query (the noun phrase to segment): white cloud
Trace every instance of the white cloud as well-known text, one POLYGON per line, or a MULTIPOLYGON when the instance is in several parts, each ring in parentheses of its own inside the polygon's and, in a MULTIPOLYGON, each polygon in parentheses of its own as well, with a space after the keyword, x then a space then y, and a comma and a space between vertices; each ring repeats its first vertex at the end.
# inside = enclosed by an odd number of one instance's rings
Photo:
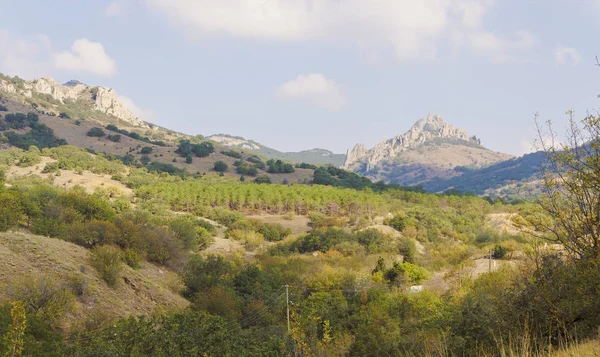
POLYGON ((468 38, 475 33, 475 38, 462 42, 461 46, 474 49, 478 54, 489 55, 494 58, 514 56, 510 51, 522 49, 529 39, 523 32, 514 43, 483 30, 483 18, 494 3, 492 0, 380 0, 376 1, 354 0, 144 0, 147 5, 161 15, 167 16, 173 24, 184 27, 192 34, 202 37, 229 36, 238 38, 261 39, 284 41, 331 41, 351 43, 366 51, 392 49, 399 59, 434 58, 446 42, 452 42, 454 38, 468 38))
POLYGON ((0 72, 10 75, 17 75, 26 79, 32 79, 55 74, 56 70, 78 73, 86 72, 102 76, 113 76, 116 72, 116 62, 107 55, 102 44, 84 39, 75 40, 70 51, 57 52, 52 47, 50 39, 44 34, 14 36, 0 29, 0 72))
POLYGON ((156 113, 150 110, 146 110, 141 108, 134 103, 133 100, 125 96, 119 95, 118 98, 121 103, 127 108, 136 116, 141 119, 148 122, 155 123, 157 118, 156 113))
POLYGON ((107 55, 102 44, 97 42, 92 42, 86 39, 79 39, 74 41, 70 51, 64 51, 54 55, 54 64, 56 68, 74 72, 86 72, 109 77, 116 73, 116 65, 114 60, 107 55))
POLYGON ((501 37, 490 32, 481 31, 472 33, 469 37, 469 46, 474 53, 485 55, 491 58, 496 62, 513 62, 526 57, 527 52, 535 45, 537 41, 534 35, 526 31, 518 31, 515 39, 509 40, 501 37))
POLYGON ((579 63, 581 59, 581 56, 577 49, 569 47, 560 47, 555 50, 554 55, 555 63, 559 65, 571 64, 575 65, 579 63))
POLYGON ((3 48, 0 52, 0 71, 10 75, 18 75, 26 79, 31 79, 42 76, 47 75, 52 67, 48 57, 51 44, 47 36, 42 34, 26 36, 11 37, 8 32, 0 30, 0 48, 3 48))
POLYGON ((296 79, 286 82, 277 89, 276 94, 280 98, 303 99, 315 105, 331 111, 339 111, 345 106, 347 101, 343 94, 341 89, 334 81, 327 78, 322 74, 317 73, 298 75, 296 79))

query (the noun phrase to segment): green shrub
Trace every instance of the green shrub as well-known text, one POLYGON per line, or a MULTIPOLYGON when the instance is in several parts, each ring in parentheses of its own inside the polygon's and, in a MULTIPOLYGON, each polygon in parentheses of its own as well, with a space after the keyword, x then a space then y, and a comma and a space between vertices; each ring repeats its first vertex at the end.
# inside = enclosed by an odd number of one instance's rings
POLYGON ((214 163, 214 168, 213 166, 214 171, 219 172, 225 172, 228 170, 228 166, 225 162, 221 161, 218 161, 214 163))
POLYGON ((45 165, 44 170, 43 168, 42 173, 54 173, 58 171, 59 171, 59 167, 58 162, 52 162, 54 163, 49 163, 45 165))
POLYGON ((86 135, 90 137, 103 137, 106 135, 104 131, 101 128, 95 127, 88 131, 86 135))
POLYGON ((415 262, 415 258, 417 251, 416 246, 416 242, 412 239, 410 239, 404 238, 400 244, 400 252, 403 256, 403 262, 411 263, 414 264, 415 262))
POLYGON ((385 220, 384 224, 385 224, 391 227, 400 232, 404 230, 406 226, 407 220, 406 216, 402 215, 397 215, 393 217, 393 218, 385 220))
POLYGON ((139 269, 141 266, 141 262, 142 260, 138 252, 130 248, 123 250, 122 257, 123 261, 129 266, 134 269, 139 269))
POLYGON ((242 158, 242 154, 238 152, 232 151, 221 151, 220 153, 227 156, 238 159, 240 159, 242 158))
POLYGON ((143 147, 140 151, 141 154, 151 154, 153 152, 153 148, 149 146, 145 146, 147 147, 143 147))
POLYGON ((261 175, 257 177, 256 178, 254 181, 255 183, 262 184, 271 184, 271 179, 269 176, 265 175, 261 175))
POLYGON ((91 264, 96 270, 100 276, 110 287, 115 287, 123 267, 121 256, 122 256, 121 250, 114 246, 106 245, 104 246, 98 246, 94 247, 91 253, 91 264))
POLYGON ((505 257, 508 251, 507 250, 504 246, 500 245, 496 245, 492 250, 492 258, 497 259, 501 259, 505 257))

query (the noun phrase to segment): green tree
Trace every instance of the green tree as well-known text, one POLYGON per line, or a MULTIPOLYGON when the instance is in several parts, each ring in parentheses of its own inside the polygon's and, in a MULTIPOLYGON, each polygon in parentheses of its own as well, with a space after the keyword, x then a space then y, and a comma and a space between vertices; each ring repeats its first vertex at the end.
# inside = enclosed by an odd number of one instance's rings
POLYGON ((101 128, 95 127, 88 131, 86 135, 92 137, 102 137, 106 135, 104 131, 101 128))
POLYGON ((213 166, 214 171, 219 172, 225 172, 228 170, 228 166, 225 162, 221 161, 218 161, 214 163, 214 168, 213 166))

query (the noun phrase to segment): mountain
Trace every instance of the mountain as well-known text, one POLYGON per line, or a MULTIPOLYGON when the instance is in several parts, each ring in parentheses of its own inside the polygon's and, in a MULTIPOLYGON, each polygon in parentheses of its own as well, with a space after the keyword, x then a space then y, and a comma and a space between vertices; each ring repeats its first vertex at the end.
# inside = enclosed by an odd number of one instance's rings
POLYGON ((23 103, 30 104, 50 115, 58 115, 62 112, 70 113, 76 116, 86 112, 92 121, 97 116, 106 116, 115 118, 124 122, 129 125, 140 127, 149 127, 144 122, 130 111, 119 99, 114 89, 97 86, 88 86, 74 79, 62 85, 49 76, 30 81, 26 81, 18 77, 10 77, 0 74, 0 91, 5 97, 23 103))
POLYGON ((479 138, 468 134, 465 130, 457 128, 443 120, 441 116, 429 114, 426 119, 419 120, 405 133, 379 143, 369 150, 362 144, 355 145, 353 149, 347 152, 344 168, 364 175, 373 180, 382 180, 403 185, 411 185, 422 184, 433 179, 448 179, 462 174, 461 170, 455 170, 456 167, 481 168, 494 163, 510 159, 510 155, 491 151, 482 146, 479 138))
POLYGON ((304 162, 317 165, 326 164, 332 165, 338 167, 342 166, 344 161, 345 155, 341 154, 336 154, 328 150, 318 148, 314 149, 297 152, 283 152, 270 148, 252 140, 247 140, 241 137, 234 136, 223 134, 218 134, 207 137, 207 139, 214 141, 228 147, 235 148, 242 150, 250 150, 264 157, 283 160, 298 163, 304 162))
POLYGON ((470 192, 479 195, 484 195, 494 197, 503 197, 511 199, 515 199, 526 198, 539 193, 539 185, 542 175, 543 164, 546 159, 546 154, 543 152, 536 152, 493 164, 487 167, 479 169, 471 169, 457 166, 456 170, 461 171, 462 175, 447 179, 434 179, 423 184, 424 189, 430 192, 442 192, 453 189, 464 192, 470 192))

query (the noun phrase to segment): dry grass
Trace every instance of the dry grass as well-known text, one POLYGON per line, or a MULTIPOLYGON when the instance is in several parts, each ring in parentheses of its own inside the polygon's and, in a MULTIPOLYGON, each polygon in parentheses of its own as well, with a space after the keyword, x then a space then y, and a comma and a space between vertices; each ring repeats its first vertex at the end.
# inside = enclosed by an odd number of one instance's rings
POLYGON ((74 323, 89 320, 96 311, 103 311, 105 315, 112 319, 132 315, 150 314, 163 311, 181 310, 189 304, 184 298, 173 292, 180 288, 173 282, 177 280, 177 274, 147 263, 142 264, 142 268, 138 270, 125 267, 114 289, 109 287, 89 264, 89 251, 76 245, 56 239, 15 232, 0 233, 0 301, 9 298, 7 294, 16 282, 22 282, 30 276, 46 276, 61 282, 66 281, 74 276, 78 276, 86 281, 87 289, 84 295, 77 299, 75 308, 62 318, 61 327, 67 331, 72 330, 74 323))
POLYGON ((309 218, 305 216, 301 216, 295 215, 291 217, 284 215, 250 215, 246 218, 252 219, 256 219, 261 221, 265 223, 277 224, 281 224, 282 226, 291 230, 293 234, 302 234, 306 233, 310 231, 309 218))

